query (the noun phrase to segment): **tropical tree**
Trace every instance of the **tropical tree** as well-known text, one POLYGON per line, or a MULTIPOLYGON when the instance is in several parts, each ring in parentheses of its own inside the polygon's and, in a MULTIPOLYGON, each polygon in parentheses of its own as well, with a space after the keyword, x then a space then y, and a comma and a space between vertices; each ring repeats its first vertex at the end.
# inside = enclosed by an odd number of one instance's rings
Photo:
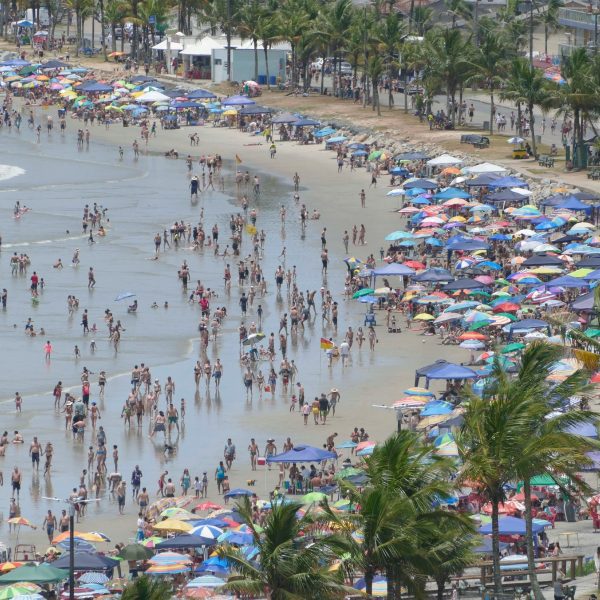
POLYGON ((264 54, 265 67, 267 83, 267 87, 270 91, 270 79, 269 56, 268 51, 272 44, 278 42, 280 39, 280 29, 277 15, 271 10, 269 10, 264 12, 259 16, 257 24, 257 31, 262 47, 264 54))
POLYGON ((534 108, 539 107, 545 113, 557 98, 556 87, 548 81, 540 70, 536 68, 525 58, 517 57, 511 63, 508 77, 504 81, 504 86, 499 97, 513 102, 517 105, 519 123, 521 114, 521 105, 526 106, 529 114, 532 151, 535 156, 537 152, 537 145, 535 133, 535 119, 534 108))
POLYGON ((547 0, 546 9, 541 18, 544 28, 544 53, 548 56, 548 40, 550 32, 558 30, 559 24, 558 16, 559 14, 559 10, 562 5, 562 0, 547 0))
POLYGON ((279 19, 281 37, 290 43, 291 49, 291 63, 292 67, 291 80, 293 86, 298 86, 298 62, 297 51, 301 38, 312 26, 312 22, 306 10, 302 0, 289 0, 282 6, 279 19))
POLYGON ((154 578, 144 575, 133 580, 127 584, 121 596, 122 600, 169 600, 172 596, 172 590, 170 584, 159 578, 154 578))
POLYGON ((253 42, 254 56, 254 80, 258 80, 258 43, 260 38, 261 18, 264 12, 262 3, 257 0, 253 1, 243 6, 240 11, 240 22, 238 26, 238 30, 242 38, 248 38, 253 42))
POLYGON ((384 62, 379 54, 374 53, 369 58, 367 65, 367 76, 371 79, 372 97, 373 98, 372 105, 373 111, 377 110, 377 115, 381 117, 381 110, 379 92, 379 82, 382 76, 385 71, 384 62))
MULTIPOLYGON (((379 49, 383 54, 388 78, 390 82, 395 78, 394 72, 398 70, 398 50, 403 31, 403 26, 397 13, 390 13, 386 18, 379 23, 375 34, 378 41, 379 49)), ((394 105, 393 90, 391 84, 388 87, 388 104, 391 111, 394 105)))
POLYGON ((452 28, 456 28, 457 24, 457 19, 461 18, 468 21, 472 16, 472 5, 464 0, 445 0, 446 9, 446 13, 452 17, 452 28))
POLYGON ((593 442, 564 431, 567 426, 578 423, 595 421, 595 416, 584 411, 570 412, 556 416, 557 410, 562 410, 569 397, 585 393, 589 374, 584 370, 579 370, 558 385, 552 385, 549 376, 555 364, 564 354, 564 347, 536 341, 524 350, 517 376, 511 377, 504 371, 499 360, 495 361, 489 384, 484 390, 482 398, 470 394, 464 422, 456 441, 463 464, 459 478, 477 484, 492 504, 492 539, 495 592, 500 593, 501 577, 498 548, 499 533, 498 524, 499 504, 505 500, 504 485, 509 482, 523 479, 526 511, 526 538, 528 549, 528 570, 536 598, 542 598, 535 573, 530 481, 533 476, 542 473, 565 474, 577 481, 576 472, 589 461, 584 453, 596 446, 593 442))
POLYGON ((336 73, 341 74, 341 54, 344 49, 348 31, 352 24, 354 13, 352 0, 335 0, 327 9, 323 32, 327 41, 334 60, 333 77, 333 91, 335 96, 338 84, 336 73))
MULTIPOLYGON (((116 44, 116 30, 117 26, 122 25, 124 21, 127 11, 125 3, 121 0, 108 0, 104 7, 104 16, 105 22, 109 24, 111 31, 111 47, 113 52, 115 52, 117 47, 116 44)), ((122 35, 122 48, 124 38, 122 35)))
POLYGON ((434 11, 432 7, 418 5, 413 12, 413 22, 416 28, 417 34, 420 36, 424 36, 425 32, 431 28, 434 15, 434 11))
POLYGON ((83 43, 83 33, 85 20, 92 16, 94 8, 94 0, 67 0, 67 5, 70 10, 74 11, 76 23, 76 56, 79 56, 79 50, 83 43))
POLYGON ((228 591, 256 596, 265 596, 270 600, 287 600, 298 598, 313 600, 338 598, 351 590, 344 586, 341 573, 329 568, 340 553, 346 552, 350 546, 345 538, 337 534, 325 537, 303 535, 320 521, 310 510, 301 519, 296 518, 302 505, 296 502, 274 504, 267 516, 260 534, 252 520, 252 508, 247 497, 238 504, 239 513, 247 524, 254 539, 253 543, 260 553, 260 566, 246 558, 239 549, 224 544, 218 551, 220 556, 229 561, 235 574, 224 587, 228 591))
POLYGON ((578 48, 563 60, 561 73, 566 82, 559 89, 559 100, 560 112, 573 115, 572 162, 575 167, 585 167, 587 163, 587 155, 584 140, 584 126, 587 114, 595 108, 598 89, 598 79, 594 77, 593 63, 585 48, 578 48))
POLYGON ((514 455, 514 467, 517 478, 523 480, 526 527, 526 539, 529 575, 536 600, 541 600, 543 596, 538 583, 535 570, 532 508, 531 477, 542 474, 549 474, 557 479, 560 475, 568 477, 579 491, 590 492, 589 488, 578 474, 583 466, 591 462, 586 453, 600 446, 589 438, 569 433, 568 428, 581 423, 597 423, 597 415, 583 410, 560 412, 572 397, 584 397, 589 390, 589 372, 581 368, 557 385, 552 384, 549 377, 557 361, 564 357, 564 347, 543 342, 538 342, 529 346, 523 354, 517 382, 510 380, 503 374, 504 381, 499 381, 499 385, 520 387, 515 393, 525 393, 522 386, 525 381, 528 400, 525 413, 530 423, 529 435, 523 438, 518 446, 512 448, 514 455))
POLYGON ((448 100, 447 105, 447 112, 454 126, 456 115, 456 95, 459 88, 469 77, 472 66, 470 59, 472 48, 470 37, 464 37, 459 29, 437 29, 427 32, 422 50, 424 55, 428 57, 428 63, 425 67, 425 77, 433 77, 443 82, 448 100))
POLYGON ((494 96, 494 91, 504 80, 502 76, 503 70, 509 50, 508 40, 501 34, 494 32, 486 32, 483 36, 480 45, 475 50, 471 63, 474 73, 470 79, 483 82, 489 92, 490 98, 490 108, 489 133, 493 135, 495 109, 494 96))
POLYGON ((447 554, 458 549, 456 532, 468 533, 472 525, 456 514, 434 508, 440 499, 451 494, 452 486, 449 482, 452 466, 447 460, 436 455, 432 446, 424 444, 414 432, 401 431, 390 438, 373 452, 366 467, 368 482, 361 490, 347 484, 343 484, 353 504, 360 507, 358 515, 344 517, 360 528, 363 539, 355 544, 353 555, 356 565, 364 572, 367 594, 372 593, 372 582, 376 572, 385 571, 388 583, 388 598, 399 598, 402 585, 416 591, 422 588, 434 562, 447 562, 447 554), (442 532, 448 523, 455 525, 452 536, 434 539, 432 532, 438 526, 442 532))

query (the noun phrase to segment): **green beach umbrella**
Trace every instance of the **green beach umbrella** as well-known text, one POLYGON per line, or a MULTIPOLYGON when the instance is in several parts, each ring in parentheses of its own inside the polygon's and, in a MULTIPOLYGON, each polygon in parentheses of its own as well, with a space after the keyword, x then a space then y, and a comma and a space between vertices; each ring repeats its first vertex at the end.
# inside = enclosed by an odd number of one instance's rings
POLYGON ((506 285, 510 285, 510 282, 504 278, 498 278, 495 283, 497 284, 506 285))
POLYGON ((51 583, 58 583, 68 578, 68 571, 59 569, 47 564, 41 564, 38 566, 31 564, 27 564, 1 576, 0 577, 0 585, 27 582, 40 584, 51 583))
POLYGON ((600 329, 594 328, 589 328, 584 331, 584 335, 585 335, 592 338, 598 337, 600 334, 600 329))
POLYGON ((381 150, 375 150, 369 154, 368 159, 370 161, 378 159, 383 153, 383 151, 381 150))
POLYGON ((511 321, 516 321, 517 319, 518 318, 514 315, 509 313, 504 313, 504 312, 502 313, 497 313, 496 317, 497 316, 502 316, 507 318, 511 321))
POLYGON ((356 299, 366 295, 374 294, 374 290, 370 288, 363 288, 354 293, 352 297, 354 299, 356 299))
POLYGON ((25 596, 37 593, 41 591, 41 589, 38 585, 31 583, 19 583, 14 585, 13 585, 0 589, 0 600, 9 600, 13 598, 21 596, 25 596))
POLYGON ((467 295, 472 296, 478 296, 487 297, 487 298, 491 297, 489 293, 482 290, 470 290, 467 295))
POLYGON ((342 480, 353 476, 362 474, 365 471, 352 467, 346 467, 334 475, 334 479, 338 480, 342 480))
POLYGON ((469 325, 468 331, 475 331, 479 329, 487 326, 491 324, 491 321, 486 320, 482 320, 473 323, 469 325))
POLYGON ((327 498, 326 494, 319 492, 310 492, 302 497, 301 500, 302 504, 309 504, 318 503, 327 498))
POLYGON ((154 552, 149 548, 137 543, 134 543, 124 546, 118 554, 118 557, 127 560, 145 560, 153 556, 154 552))
POLYGON ((501 352, 502 354, 506 354, 524 349, 525 348, 525 344, 519 342, 515 342, 509 344, 502 348, 501 352))

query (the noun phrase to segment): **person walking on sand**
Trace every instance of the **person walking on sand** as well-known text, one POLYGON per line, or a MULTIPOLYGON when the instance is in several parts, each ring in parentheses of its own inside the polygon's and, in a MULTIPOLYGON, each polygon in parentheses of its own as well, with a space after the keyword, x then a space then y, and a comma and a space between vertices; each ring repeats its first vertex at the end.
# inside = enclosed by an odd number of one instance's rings
POLYGON ((359 195, 361 203, 361 207, 365 209, 366 194, 364 189, 361 189, 361 191, 359 195))

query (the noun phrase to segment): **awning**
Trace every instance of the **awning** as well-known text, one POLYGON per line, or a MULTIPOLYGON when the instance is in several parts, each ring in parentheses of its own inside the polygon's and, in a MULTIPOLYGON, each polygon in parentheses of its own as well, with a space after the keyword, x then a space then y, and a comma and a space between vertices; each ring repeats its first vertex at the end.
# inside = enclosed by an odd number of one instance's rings
POLYGON ((224 47, 222 43, 208 37, 201 39, 198 43, 187 46, 180 52, 181 55, 204 56, 209 56, 212 54, 212 50, 219 49, 224 47))
MULTIPOLYGON (((167 50, 169 47, 166 39, 151 48, 154 50, 167 50)), ((179 42, 173 42, 173 40, 170 44, 170 49, 176 51, 183 50, 183 45, 179 42)))

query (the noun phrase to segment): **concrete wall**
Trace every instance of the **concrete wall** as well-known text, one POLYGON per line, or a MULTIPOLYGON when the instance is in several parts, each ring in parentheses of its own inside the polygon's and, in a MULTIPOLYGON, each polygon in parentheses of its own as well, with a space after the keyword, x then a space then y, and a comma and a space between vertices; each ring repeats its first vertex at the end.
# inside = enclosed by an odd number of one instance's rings
MULTIPOLYGON (((231 53, 232 61, 232 80, 242 83, 242 81, 255 78, 254 57, 254 49, 232 49, 231 53)), ((287 52, 283 50, 272 49, 268 51, 269 72, 270 76, 278 77, 282 82, 286 80, 286 58, 287 52)), ((215 49, 212 53, 212 60, 213 66, 212 71, 213 81, 219 83, 227 79, 227 71, 226 67, 227 55, 226 49, 215 49)), ((259 78, 266 76, 266 68, 263 48, 259 46, 258 51, 258 70, 259 78)))

